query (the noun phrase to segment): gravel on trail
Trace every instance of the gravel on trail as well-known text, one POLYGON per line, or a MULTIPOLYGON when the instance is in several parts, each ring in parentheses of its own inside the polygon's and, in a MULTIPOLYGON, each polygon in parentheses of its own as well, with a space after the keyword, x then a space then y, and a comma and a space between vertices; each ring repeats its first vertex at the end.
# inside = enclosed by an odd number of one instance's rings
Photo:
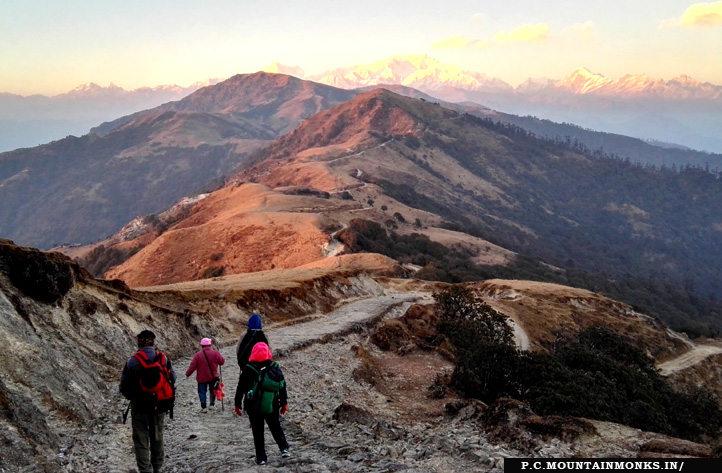
MULTIPOLYGON (((387 401, 371 387, 354 379, 352 370, 359 362, 351 347, 368 337, 361 328, 383 319, 401 316, 412 303, 429 303, 429 293, 390 293, 377 297, 354 300, 312 320, 291 325, 264 328, 275 358, 280 363, 288 382, 289 410, 281 422, 292 450, 290 458, 283 458, 266 428, 267 466, 255 466, 253 441, 248 418, 235 416, 233 402, 239 374, 234 344, 219 348, 227 363, 221 368, 226 397, 216 410, 201 414, 195 377, 185 378, 184 374, 192 358, 172 360, 178 377, 174 419, 166 420, 164 473, 206 473, 266 471, 281 472, 411 472, 502 471, 504 458, 515 453, 487 443, 472 422, 462 423, 442 422, 434 426, 421 422, 397 422, 379 415, 373 422, 343 422, 334 418, 334 411, 343 403, 384 406, 387 401)), ((118 414, 127 403, 119 397, 108 401, 116 407, 96 424, 88 427, 67 450, 59 453, 64 472, 95 472, 126 473, 137 472, 132 447, 130 422, 124 425, 118 414)))

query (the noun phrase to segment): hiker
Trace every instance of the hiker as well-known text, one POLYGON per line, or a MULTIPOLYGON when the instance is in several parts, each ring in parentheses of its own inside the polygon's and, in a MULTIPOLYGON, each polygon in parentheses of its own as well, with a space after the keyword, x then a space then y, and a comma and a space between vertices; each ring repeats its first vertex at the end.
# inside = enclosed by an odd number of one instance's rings
POLYGON ((264 421, 268 426, 271 433, 284 458, 290 456, 288 443, 280 423, 279 415, 285 415, 288 409, 287 400, 287 391, 284 377, 278 363, 272 361, 272 357, 270 349, 266 343, 260 342, 254 345, 249 358, 249 362, 242 371, 235 396, 235 413, 239 416, 243 416, 243 409, 247 412, 252 430, 254 441, 256 464, 265 465, 267 461, 264 433, 264 421))
POLYGON ((173 385, 176 379, 176 375, 169 359, 155 348, 156 336, 151 330, 143 330, 137 336, 138 352, 128 359, 124 366, 120 381, 120 393, 130 401, 132 424, 132 437, 137 465, 140 473, 159 473, 164 461, 163 433, 166 413, 170 411, 172 419, 173 385), (148 386, 156 385, 157 392, 149 392, 148 386), (172 391, 168 399, 168 389, 172 391), (152 366, 157 361, 158 365, 152 366))
POLYGON ((257 313, 253 313, 248 320, 248 328, 244 336, 240 339, 236 346, 237 360, 241 371, 247 364, 253 347, 256 343, 261 342, 269 344, 268 340, 262 330, 262 322, 260 317, 257 313))
POLYGON ((220 351, 213 350, 211 346, 213 341, 209 338, 203 338, 200 342, 201 350, 195 354, 185 374, 187 378, 196 370, 196 380, 198 384, 198 392, 201 408, 201 413, 207 413, 207 391, 210 391, 210 410, 216 410, 215 402, 216 398, 214 391, 220 382, 218 367, 224 364, 225 360, 220 351))

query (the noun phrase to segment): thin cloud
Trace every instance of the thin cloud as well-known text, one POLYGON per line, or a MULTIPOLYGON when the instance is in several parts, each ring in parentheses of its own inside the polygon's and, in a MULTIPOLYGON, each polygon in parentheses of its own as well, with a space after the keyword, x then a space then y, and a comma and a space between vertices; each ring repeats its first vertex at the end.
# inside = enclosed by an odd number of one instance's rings
POLYGON ((549 25, 544 24, 531 25, 527 24, 519 27, 509 32, 504 32, 494 35, 493 40, 498 43, 523 43, 538 42, 546 40, 548 38, 549 30, 549 25))
POLYGON ((549 26, 545 24, 530 25, 526 24, 519 27, 509 32, 502 32, 497 34, 490 40, 474 40, 460 36, 453 36, 442 39, 432 44, 432 47, 436 49, 469 49, 473 48, 478 49, 487 47, 496 44, 523 43, 527 43, 540 42, 548 39, 549 31, 549 26))
POLYGON ((579 23, 566 28, 562 32, 562 37, 571 40, 581 42, 588 42, 597 38, 597 33, 595 24, 590 21, 583 23, 579 23))
POLYGON ((660 23, 660 28, 666 28, 680 26, 715 26, 722 25, 722 1, 709 3, 696 3, 687 8, 679 19, 676 18, 664 20, 660 23))
POLYGON ((486 18, 487 17, 483 14, 481 13, 477 13, 472 16, 472 20, 475 22, 481 22, 485 20, 486 18))
POLYGON ((431 45, 433 49, 461 49, 482 48, 488 46, 489 42, 482 40, 473 40, 459 36, 451 36, 438 41, 431 45))

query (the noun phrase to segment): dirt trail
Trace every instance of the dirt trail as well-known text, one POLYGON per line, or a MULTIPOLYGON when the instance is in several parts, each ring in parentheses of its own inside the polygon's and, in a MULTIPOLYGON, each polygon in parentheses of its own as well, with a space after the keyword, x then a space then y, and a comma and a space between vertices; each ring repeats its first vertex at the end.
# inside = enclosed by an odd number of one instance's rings
MULTIPOLYGON (((236 362, 234 345, 220 349, 227 362, 223 374, 224 390, 228 397, 224 400, 222 410, 207 414, 199 414, 200 407, 194 375, 188 379, 183 376, 191 359, 180 360, 175 367, 179 376, 178 395, 183 401, 177 412, 178 421, 170 423, 166 434, 167 450, 170 465, 183 465, 193 472, 242 471, 250 467, 254 470, 252 437, 247 418, 238 418, 233 412, 233 401, 240 371, 236 362)), ((287 355, 294 349, 312 344, 330 336, 351 330, 354 324, 362 323, 383 315, 396 316, 403 314, 412 302, 419 299, 419 294, 394 294, 351 302, 315 320, 299 324, 264 330, 269 340, 274 356, 283 365, 283 359, 278 355, 287 355)), ((303 403, 298 397, 301 393, 293 393, 293 375, 287 372, 291 410, 303 403)), ((267 439, 267 451, 270 458, 277 452, 269 433, 267 439)), ((294 437, 292 430, 286 432, 290 443, 298 445, 300 439, 294 437)), ((289 419, 294 417, 291 411, 289 419)))
MULTIPOLYGON (((177 398, 174 419, 166 421, 165 442, 167 473, 236 472, 257 471, 253 456, 253 441, 247 417, 240 418, 233 413, 233 402, 239 374, 234 345, 219 348, 226 360, 222 373, 226 396, 216 411, 201 414, 195 375, 187 379, 184 375, 191 359, 172 360, 177 374, 177 398)), ((355 324, 364 324, 375 319, 402 315, 412 303, 431 300, 428 293, 389 293, 382 296, 356 300, 307 322, 275 328, 271 326, 263 327, 275 357, 283 366, 290 365, 288 370, 284 369, 289 385, 289 414, 282 421, 295 456, 284 461, 285 471, 297 471, 303 465, 323 463, 334 460, 304 435, 293 419, 305 405, 313 405, 314 399, 309 399, 300 387, 309 380, 299 378, 313 376, 313 369, 293 370, 298 363, 287 358, 296 349, 353 331, 355 324)), ((75 446, 67 464, 66 471, 97 471, 125 473, 136 471, 132 449, 130 421, 126 423, 111 422, 100 427, 96 426, 86 442, 75 446), (83 464, 80 458, 91 458, 92 465, 83 464)), ((275 445, 267 433, 267 449, 270 464, 279 460, 275 445)), ((316 469, 310 465, 312 471, 322 471, 326 468, 316 469)), ((330 357, 329 363, 338 362, 330 357)), ((268 471, 274 471, 271 464, 268 471)))
POLYGON ((722 353, 722 346, 718 345, 696 345, 689 351, 674 359, 662 363, 657 366, 660 370, 661 375, 668 376, 674 373, 690 367, 702 361, 708 357, 717 354, 722 353))

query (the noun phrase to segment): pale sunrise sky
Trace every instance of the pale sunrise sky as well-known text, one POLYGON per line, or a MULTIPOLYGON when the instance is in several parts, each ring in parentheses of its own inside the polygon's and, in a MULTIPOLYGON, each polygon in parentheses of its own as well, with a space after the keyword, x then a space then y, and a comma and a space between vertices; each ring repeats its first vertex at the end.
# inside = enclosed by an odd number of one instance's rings
POLYGON ((705 3, 681 0, 519 0, 487 1, 373 0, 350 2, 335 0, 274 1, 270 0, 63 0, 0 0, 0 92, 54 95, 91 81, 106 87, 111 82, 126 89, 167 84, 187 85, 210 78, 226 78, 235 74, 257 72, 276 60, 286 66, 299 66, 310 76, 330 69, 374 62, 395 55, 426 54, 444 63, 496 77, 516 85, 530 77, 562 78, 581 65, 613 79, 626 74, 647 74, 655 78, 670 79, 683 74, 722 86, 722 1, 705 3))

